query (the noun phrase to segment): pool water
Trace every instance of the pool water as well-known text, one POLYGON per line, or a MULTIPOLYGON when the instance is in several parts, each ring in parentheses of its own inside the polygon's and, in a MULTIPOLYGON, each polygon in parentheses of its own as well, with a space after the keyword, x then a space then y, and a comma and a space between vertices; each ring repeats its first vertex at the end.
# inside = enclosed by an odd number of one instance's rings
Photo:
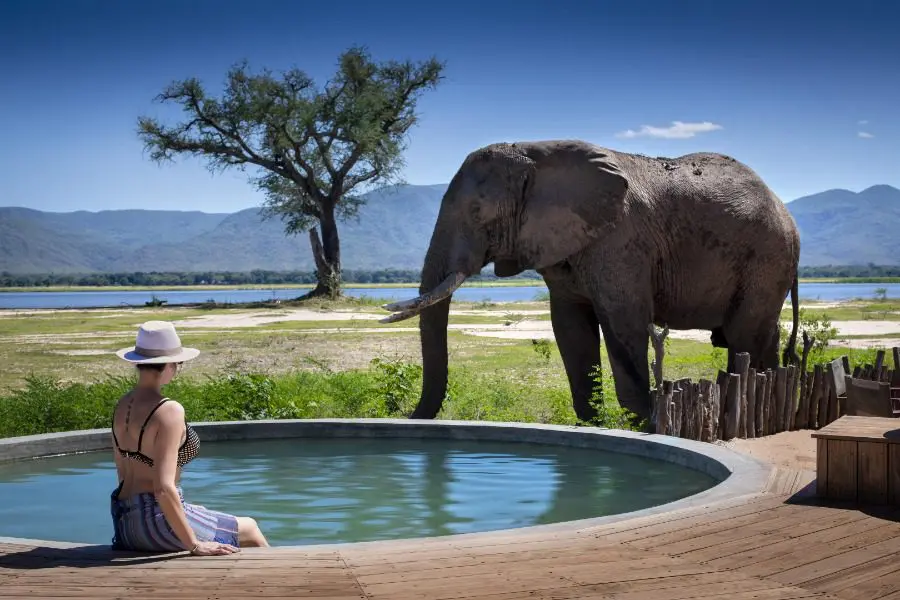
MULTIPOLYGON (((443 535, 513 528, 629 512, 676 500, 713 487, 718 481, 702 473, 665 462, 616 453, 533 444, 406 439, 304 438, 296 439, 203 443, 200 456, 187 466, 181 480, 186 500, 218 510, 255 517, 272 545, 352 542, 443 535)), ((22 461, 0 465, 0 535, 71 542, 109 544, 112 534, 108 498, 117 483, 110 451, 22 461)))

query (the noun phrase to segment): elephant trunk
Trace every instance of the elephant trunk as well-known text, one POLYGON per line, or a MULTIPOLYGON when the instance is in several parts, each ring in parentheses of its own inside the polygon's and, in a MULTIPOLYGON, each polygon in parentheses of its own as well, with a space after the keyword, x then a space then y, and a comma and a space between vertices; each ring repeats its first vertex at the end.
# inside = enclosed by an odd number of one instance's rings
MULTIPOLYGON (((448 382, 448 323, 452 289, 448 293, 434 294, 427 306, 407 309, 408 312, 420 313, 420 338, 423 366, 423 385, 420 400, 410 417, 414 419, 434 419, 441 409, 448 382), (435 299, 439 295, 443 297, 435 299)), ((422 275, 420 291, 425 298, 433 291, 437 291, 442 284, 459 282, 456 287, 465 279, 456 271, 447 276, 442 265, 443 261, 429 256, 426 260, 422 275)))

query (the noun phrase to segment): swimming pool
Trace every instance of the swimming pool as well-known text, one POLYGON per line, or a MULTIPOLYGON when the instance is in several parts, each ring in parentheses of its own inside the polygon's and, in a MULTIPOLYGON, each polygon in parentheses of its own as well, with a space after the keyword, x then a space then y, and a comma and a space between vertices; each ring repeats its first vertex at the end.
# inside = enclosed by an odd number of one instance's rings
MULTIPOLYGON (((256 518, 273 546, 369 541, 481 532, 576 520, 635 511, 679 500, 715 487, 721 480, 699 471, 666 461, 602 449, 492 440, 339 436, 204 442, 199 457, 187 467, 181 481, 187 501, 256 518)), ((117 482, 109 450, 0 463, 0 536, 108 545, 112 536, 108 499, 117 482)))

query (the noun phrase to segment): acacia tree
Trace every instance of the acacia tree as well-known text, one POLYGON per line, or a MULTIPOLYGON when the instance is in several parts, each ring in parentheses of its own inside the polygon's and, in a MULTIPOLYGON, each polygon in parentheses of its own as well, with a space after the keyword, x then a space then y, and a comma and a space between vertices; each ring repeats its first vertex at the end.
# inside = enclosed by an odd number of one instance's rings
POLYGON ((287 235, 308 231, 319 283, 309 295, 337 297, 341 290, 341 258, 337 221, 354 215, 363 201, 361 193, 375 184, 399 181, 408 130, 418 122, 417 103, 424 92, 438 86, 445 66, 434 58, 419 63, 391 61, 376 63, 364 48, 354 47, 340 54, 336 75, 320 89, 306 73, 294 67, 276 77, 270 70, 250 74, 246 61, 237 64, 228 71, 223 96, 211 98, 196 77, 171 83, 156 99, 160 102, 180 105, 187 119, 169 126, 149 117, 139 117, 139 135, 152 160, 162 163, 183 154, 203 157, 212 173, 232 168, 255 168, 250 181, 265 194, 264 216, 281 216, 287 235))

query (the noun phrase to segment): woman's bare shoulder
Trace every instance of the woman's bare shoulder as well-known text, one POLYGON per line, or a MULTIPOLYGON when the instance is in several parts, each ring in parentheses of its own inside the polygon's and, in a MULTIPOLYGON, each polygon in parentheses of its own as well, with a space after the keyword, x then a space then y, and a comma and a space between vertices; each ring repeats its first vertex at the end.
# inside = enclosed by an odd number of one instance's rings
POLYGON ((167 420, 174 419, 183 419, 185 414, 184 406, 176 400, 168 397, 162 398, 161 405, 157 412, 167 420))

